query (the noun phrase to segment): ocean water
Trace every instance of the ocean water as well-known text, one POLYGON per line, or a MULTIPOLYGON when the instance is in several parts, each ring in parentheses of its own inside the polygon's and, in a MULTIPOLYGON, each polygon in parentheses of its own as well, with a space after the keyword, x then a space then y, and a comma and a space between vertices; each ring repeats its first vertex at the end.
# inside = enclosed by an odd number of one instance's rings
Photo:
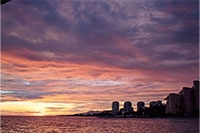
POLYGON ((85 117, 62 117, 48 116, 42 117, 14 116, 1 116, 1 132, 4 133, 163 133, 199 133, 199 118, 126 118, 128 119, 122 118, 107 118, 85 117))

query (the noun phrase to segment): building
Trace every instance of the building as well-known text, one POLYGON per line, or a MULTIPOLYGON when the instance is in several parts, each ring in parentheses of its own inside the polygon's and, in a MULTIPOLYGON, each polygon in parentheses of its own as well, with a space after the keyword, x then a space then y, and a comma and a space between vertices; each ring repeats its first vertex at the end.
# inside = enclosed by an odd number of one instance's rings
POLYGON ((151 101, 149 104, 150 109, 151 108, 153 107, 158 103, 156 101, 151 101))
POLYGON ((140 112, 144 110, 145 109, 144 105, 145 107, 145 103, 141 101, 137 103, 137 112, 140 112))
POLYGON ((162 106, 162 101, 157 101, 156 105, 158 106, 162 106))
POLYGON ((130 101, 126 101, 124 104, 124 111, 125 113, 129 113, 133 112, 132 103, 130 101))
POLYGON ((115 115, 113 116, 117 115, 117 114, 119 111, 119 102, 118 101, 114 101, 112 104, 112 115, 115 115))
POLYGON ((171 94, 166 98, 167 102, 166 107, 166 113, 171 114, 180 114, 185 116, 194 115, 198 115, 199 113, 199 82, 200 81, 197 80, 193 81, 193 87, 191 88, 187 87, 183 87, 179 94, 171 94), (178 110, 181 109, 180 111, 178 110), (178 112, 180 113, 177 113, 178 112))
POLYGON ((171 93, 164 99, 167 100, 165 113, 169 114, 178 115, 182 115, 183 113, 183 106, 182 95, 177 94, 173 93, 171 93))
POLYGON ((194 108, 195 112, 197 112, 198 114, 199 110, 199 82, 200 81, 197 80, 193 81, 193 85, 192 89, 194 90, 194 108))
POLYGON ((150 101, 150 106, 146 111, 147 114, 151 117, 157 117, 161 116, 165 114, 165 106, 163 106, 162 101, 152 101, 151 103, 150 101))
POLYGON ((194 91, 192 88, 187 87, 183 87, 183 88, 179 93, 179 95, 182 95, 183 101, 183 109, 184 115, 187 115, 185 116, 192 114, 194 111, 194 93, 193 95, 194 91))
POLYGON ((156 106, 162 106, 162 101, 152 101, 149 103, 149 107, 152 108, 156 106))

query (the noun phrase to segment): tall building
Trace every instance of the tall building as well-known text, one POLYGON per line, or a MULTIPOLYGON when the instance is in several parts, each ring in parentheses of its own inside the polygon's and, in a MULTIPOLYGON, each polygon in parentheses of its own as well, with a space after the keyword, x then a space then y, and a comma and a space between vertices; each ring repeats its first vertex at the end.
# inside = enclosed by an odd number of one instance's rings
POLYGON ((162 101, 151 101, 149 104, 150 108, 157 106, 162 106, 162 101))
POLYGON ((166 107, 166 113, 178 114, 180 113, 176 113, 176 111, 181 113, 182 114, 186 116, 195 114, 195 115, 199 113, 199 81, 195 80, 194 82, 193 80, 193 87, 191 88, 187 87, 183 87, 179 94, 171 94, 166 98, 167 102, 166 107), (181 111, 177 111, 177 110, 181 109, 181 111))
POLYGON ((166 110, 165 113, 170 114, 178 115, 182 115, 183 113, 183 106, 182 95, 177 94, 173 93, 171 93, 164 99, 167 100, 166 106, 166 110))
POLYGON ((149 103, 150 108, 154 107, 157 103, 158 102, 152 101, 149 103))
POLYGON ((145 103, 141 101, 137 103, 137 112, 140 112, 144 110, 145 109, 144 105, 145 107, 145 103))
POLYGON ((193 87, 192 87, 194 90, 194 108, 195 112, 199 112, 199 82, 200 81, 197 80, 193 81, 193 87))
POLYGON ((182 94, 183 101, 184 111, 184 115, 189 115, 194 112, 194 93, 193 95, 194 90, 191 88, 187 87, 183 87, 183 88, 179 93, 181 96, 182 94))
POLYGON ((113 116, 117 115, 117 114, 119 111, 119 102, 118 101, 114 101, 112 104, 112 115, 115 115, 113 116))
POLYGON ((157 106, 162 106, 162 101, 157 101, 157 106))
POLYGON ((132 103, 130 101, 126 101, 124 104, 124 112, 128 113, 133 112, 132 103))

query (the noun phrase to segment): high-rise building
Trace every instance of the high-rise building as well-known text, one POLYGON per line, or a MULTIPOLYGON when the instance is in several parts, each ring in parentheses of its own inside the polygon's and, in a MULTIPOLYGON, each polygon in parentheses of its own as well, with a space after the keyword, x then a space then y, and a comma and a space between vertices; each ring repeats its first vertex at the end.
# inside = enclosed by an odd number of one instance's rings
POLYGON ((194 112, 194 93, 193 95, 194 91, 192 88, 187 87, 183 87, 183 88, 179 93, 181 96, 182 94, 183 101, 184 111, 184 115, 189 115, 194 112))
POLYGON ((194 108, 195 112, 199 112, 199 82, 200 81, 197 80, 193 81, 193 87, 192 87, 194 90, 194 108))
POLYGON ((149 104, 150 108, 157 106, 162 106, 162 101, 151 101, 149 104))
POLYGON ((154 107, 155 105, 156 107, 157 102, 155 101, 151 101, 149 104, 150 108, 154 107))
POLYGON ((145 103, 141 101, 137 103, 137 112, 140 112, 144 110, 145 109, 144 105, 145 107, 145 103))
POLYGON ((182 115, 183 113, 183 106, 182 95, 177 94, 173 93, 171 93, 164 99, 167 100, 166 106, 166 110, 165 113, 170 114, 178 115, 182 115))
POLYGON ((132 103, 130 101, 126 101, 124 104, 124 112, 128 113, 133 112, 132 103))
POLYGON ((113 116, 117 115, 117 114, 119 111, 119 102, 118 101, 114 101, 112 104, 112 115, 115 115, 113 116))
POLYGON ((157 106, 162 106, 162 101, 157 101, 157 106))
POLYGON ((194 114, 198 114, 199 110, 199 81, 195 80, 194 82, 193 80, 193 87, 191 88, 187 87, 183 87, 179 94, 171 94, 166 98, 167 102, 166 107, 166 113, 178 114, 180 114, 175 112, 180 112, 182 114, 186 116, 194 114), (181 111, 177 111, 180 109, 181 109, 181 111))

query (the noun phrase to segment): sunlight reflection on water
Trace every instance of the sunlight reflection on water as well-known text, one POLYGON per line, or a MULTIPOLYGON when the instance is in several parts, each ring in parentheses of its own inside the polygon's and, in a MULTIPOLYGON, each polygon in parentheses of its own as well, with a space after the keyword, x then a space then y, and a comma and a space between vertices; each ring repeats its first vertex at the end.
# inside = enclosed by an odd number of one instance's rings
POLYGON ((29 117, 25 117, 3 116, 1 120, 1 132, 4 133, 47 133, 73 133, 71 132, 80 133, 135 133, 142 133, 140 132, 150 133, 171 132, 169 133, 195 132, 199 132, 198 125, 199 127, 199 122, 197 118, 181 118, 177 119, 173 118, 152 118, 154 119, 148 118, 130 118, 126 119, 122 118, 117 118, 115 119, 109 118, 83 117, 29 117))

